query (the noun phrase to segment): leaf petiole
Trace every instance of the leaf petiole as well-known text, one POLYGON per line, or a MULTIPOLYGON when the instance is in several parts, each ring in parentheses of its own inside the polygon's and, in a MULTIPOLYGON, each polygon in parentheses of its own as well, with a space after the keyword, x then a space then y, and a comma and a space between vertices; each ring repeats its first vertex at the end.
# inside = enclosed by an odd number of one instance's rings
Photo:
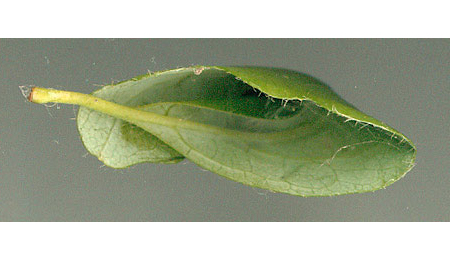
POLYGON ((85 107, 95 110, 126 121, 137 125, 141 125, 144 123, 149 123, 167 126, 175 126, 179 124, 179 120, 169 117, 150 112, 140 110, 130 107, 107 101, 92 95, 69 91, 65 91, 38 87, 33 87, 28 97, 29 102, 41 104, 50 103, 58 103, 79 105, 85 107))

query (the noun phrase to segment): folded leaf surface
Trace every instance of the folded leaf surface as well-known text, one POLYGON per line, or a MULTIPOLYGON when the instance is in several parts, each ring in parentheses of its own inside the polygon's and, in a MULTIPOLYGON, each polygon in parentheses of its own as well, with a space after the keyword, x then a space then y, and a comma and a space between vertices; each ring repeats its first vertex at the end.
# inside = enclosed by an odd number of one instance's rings
POLYGON ((109 166, 119 168, 143 162, 155 162, 172 163, 187 158, 202 167, 227 178, 255 187, 302 196, 325 196, 372 191, 385 187, 402 177, 413 167, 416 153, 414 146, 404 135, 380 121, 366 115, 341 98, 322 82, 307 75, 289 70, 253 67, 211 67, 183 68, 149 75, 105 87, 93 93, 95 97, 125 106, 99 112, 94 105, 89 108, 81 106, 78 117, 78 126, 83 142, 88 150, 109 166), (127 111, 130 116, 122 116, 116 109, 127 111))

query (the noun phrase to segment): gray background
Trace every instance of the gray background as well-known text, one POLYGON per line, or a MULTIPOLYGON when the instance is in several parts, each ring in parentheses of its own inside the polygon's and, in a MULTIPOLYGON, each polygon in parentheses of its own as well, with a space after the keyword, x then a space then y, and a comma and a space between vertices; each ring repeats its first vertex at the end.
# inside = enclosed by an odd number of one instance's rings
POLYGON ((68 39, 0 39, 0 46, 0 191, 0 221, 450 221, 449 133, 450 87, 450 40, 344 39, 316 39, 312 40, 282 39, 68 39), (242 185, 203 170, 186 160, 176 165, 143 164, 119 170, 106 167, 93 156, 88 155, 78 136, 73 105, 62 105, 49 108, 25 102, 17 86, 30 84, 90 93, 101 85, 155 71, 190 65, 256 65, 288 68, 311 74, 328 83, 334 90, 361 110, 385 122, 408 136, 418 147, 417 165, 407 176, 386 189, 371 193, 320 198, 305 198, 272 193, 242 185))

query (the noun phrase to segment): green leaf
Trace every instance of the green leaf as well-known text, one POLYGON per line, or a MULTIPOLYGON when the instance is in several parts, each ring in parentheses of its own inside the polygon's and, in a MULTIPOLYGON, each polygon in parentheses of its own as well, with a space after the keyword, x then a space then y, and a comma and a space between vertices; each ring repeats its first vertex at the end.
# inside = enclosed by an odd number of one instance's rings
POLYGON ((405 175, 414 165, 416 151, 412 142, 399 132, 380 121, 364 114, 342 99, 323 83, 305 74, 283 69, 252 67, 202 67, 198 66, 167 71, 144 76, 102 88, 90 95, 38 88, 33 89, 29 100, 38 103, 57 102, 81 105, 78 116, 78 126, 83 143, 89 151, 109 166, 119 168, 143 162, 175 163, 185 157, 202 167, 230 179, 255 187, 302 196, 325 196, 373 191, 388 186, 405 175))

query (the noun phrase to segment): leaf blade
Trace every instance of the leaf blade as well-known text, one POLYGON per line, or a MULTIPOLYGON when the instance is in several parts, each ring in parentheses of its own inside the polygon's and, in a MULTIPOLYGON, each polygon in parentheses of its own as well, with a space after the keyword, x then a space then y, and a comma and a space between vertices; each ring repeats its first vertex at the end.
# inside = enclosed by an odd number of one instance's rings
MULTIPOLYGON (((188 158, 203 167, 230 179, 252 186, 302 196, 326 196, 371 191, 384 187, 403 176, 410 168, 413 157, 409 147, 397 148, 381 131, 377 133, 367 127, 361 129, 367 132, 363 135, 356 135, 349 134, 342 138, 349 131, 360 131, 347 121, 346 128, 337 129, 325 126, 330 123, 317 123, 327 113, 322 110, 322 116, 308 122, 317 122, 302 128, 296 128, 294 133, 281 132, 259 133, 250 132, 245 135, 238 132, 225 134, 225 130, 220 134, 207 128, 201 130, 184 127, 168 127, 151 125, 148 129, 188 158), (365 158, 365 163, 360 168, 354 158, 365 158), (393 168, 382 168, 382 164, 393 165, 393 168), (353 163, 352 167, 348 167, 349 159, 353 163), (319 150, 317 143, 323 143, 319 150), (335 181, 339 175, 339 182, 335 181), (374 170, 374 165, 379 168, 374 170)), ((174 113, 170 116, 176 117, 174 113)), ((340 118, 342 122, 346 119, 340 118)))
MULTIPOLYGON (((79 104, 112 116, 117 120, 128 121, 130 125, 122 133, 114 132, 115 137, 125 133, 135 138, 134 129, 144 129, 156 142, 160 142, 177 153, 193 161, 202 167, 225 177, 248 185, 299 196, 327 196, 371 191, 386 187, 405 175, 414 165, 416 151, 412 142, 403 135, 380 121, 364 114, 342 99, 323 83, 305 74, 281 69, 250 67, 212 67, 196 67, 173 70, 154 77, 141 77, 133 87, 134 95, 128 102, 120 95, 109 99, 126 107, 106 102, 88 102, 80 101, 79 104), (159 84, 161 92, 155 91, 155 81, 159 84)), ((130 89, 110 85, 104 89, 119 89, 129 94, 130 89)), ((79 134, 96 137, 98 130, 93 129, 92 133, 88 131, 79 134)))

